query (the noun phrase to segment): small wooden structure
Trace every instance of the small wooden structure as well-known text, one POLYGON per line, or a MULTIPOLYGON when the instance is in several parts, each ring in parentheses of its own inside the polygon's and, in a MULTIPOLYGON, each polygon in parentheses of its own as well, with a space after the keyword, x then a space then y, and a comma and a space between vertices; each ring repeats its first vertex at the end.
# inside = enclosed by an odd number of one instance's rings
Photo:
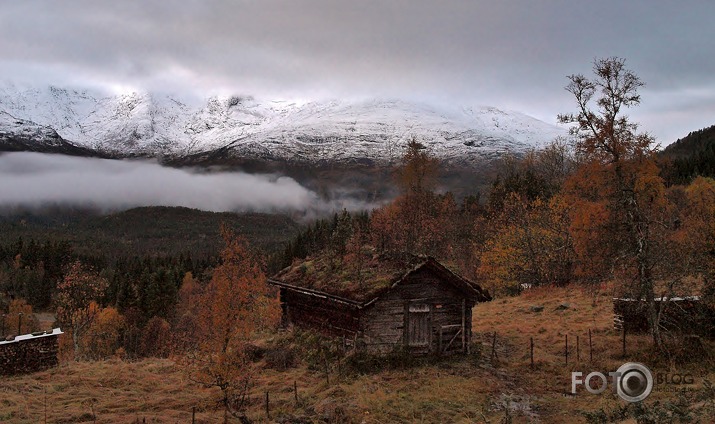
POLYGON ((63 332, 58 328, 51 330, 16 336, 10 336, 5 339, 0 340, 0 375, 9 375, 29 373, 39 371, 56 366, 58 363, 58 338, 63 332))
POLYGON ((356 347, 378 354, 402 348, 416 354, 468 352, 471 341, 472 309, 476 303, 492 300, 489 294, 476 284, 454 273, 432 257, 413 257, 408 263, 379 258, 364 266, 360 272, 329 271, 330 265, 326 259, 314 259, 286 268, 267 281, 279 288, 284 323, 313 328, 330 335, 341 336, 353 341, 356 347))
MULTIPOLYGON (((696 334, 707 337, 715 337, 715 312, 709 307, 697 296, 656 298, 656 306, 661 312, 660 326, 663 330, 688 334, 696 334)), ((647 305, 645 301, 631 298, 613 298, 614 318, 614 329, 621 331, 625 329, 627 333, 634 333, 647 332, 649 327, 647 315, 647 305)))

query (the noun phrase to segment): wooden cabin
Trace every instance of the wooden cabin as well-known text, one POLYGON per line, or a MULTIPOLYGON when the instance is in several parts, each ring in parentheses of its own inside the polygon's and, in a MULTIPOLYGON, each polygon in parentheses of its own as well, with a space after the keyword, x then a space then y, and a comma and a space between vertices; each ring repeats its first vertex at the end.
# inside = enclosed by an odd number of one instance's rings
POLYGON ((434 353, 438 354, 467 353, 471 342, 472 309, 477 303, 491 300, 489 294, 476 284, 456 274, 431 257, 413 257, 407 261, 381 257, 359 266, 348 265, 339 270, 327 259, 310 259, 286 268, 268 281, 279 288, 284 324, 312 328, 329 335, 342 336, 353 342, 357 348, 376 353, 383 353, 402 348, 416 354, 434 353))

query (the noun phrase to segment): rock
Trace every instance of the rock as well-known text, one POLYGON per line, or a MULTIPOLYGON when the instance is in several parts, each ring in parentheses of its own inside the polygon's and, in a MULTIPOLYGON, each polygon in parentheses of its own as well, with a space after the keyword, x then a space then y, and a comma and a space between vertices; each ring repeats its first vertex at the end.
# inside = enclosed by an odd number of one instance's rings
POLYGON ((532 312, 536 313, 537 312, 541 312, 544 310, 544 306, 542 305, 532 305, 531 307, 530 305, 529 311, 532 312))
POLYGON ((571 309, 571 307, 570 303, 562 303, 554 310, 564 310, 571 309))

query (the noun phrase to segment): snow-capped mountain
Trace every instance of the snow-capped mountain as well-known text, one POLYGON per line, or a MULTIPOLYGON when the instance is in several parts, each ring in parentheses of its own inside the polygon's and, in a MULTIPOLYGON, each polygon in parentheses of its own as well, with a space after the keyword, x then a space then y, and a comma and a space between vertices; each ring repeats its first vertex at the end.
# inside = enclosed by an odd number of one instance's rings
POLYGON ((70 143, 65 140, 52 128, 45 126, 39 125, 33 122, 15 118, 7 113, 0 111, 0 151, 29 151, 55 153, 61 153, 77 155, 91 155, 96 153, 70 143))
POLYGON ((238 96, 212 97, 200 102, 186 101, 177 97, 137 92, 112 96, 102 95, 86 90, 70 90, 53 87, 42 89, 22 89, 9 85, 0 88, 0 148, 15 139, 32 140, 34 147, 61 144, 113 156, 137 156, 206 157, 217 151, 232 157, 306 162, 323 161, 352 162, 356 161, 387 162, 400 156, 402 147, 412 136, 428 146, 435 155, 447 160, 461 162, 496 157, 506 151, 519 152, 539 147, 567 132, 563 129, 517 112, 509 112, 489 107, 440 107, 394 100, 308 102, 264 101, 238 96))

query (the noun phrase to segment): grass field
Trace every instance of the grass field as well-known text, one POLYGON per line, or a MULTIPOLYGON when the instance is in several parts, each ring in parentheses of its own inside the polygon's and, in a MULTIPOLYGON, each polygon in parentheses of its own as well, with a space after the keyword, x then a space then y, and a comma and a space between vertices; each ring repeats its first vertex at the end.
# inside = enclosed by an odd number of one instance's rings
MULTIPOLYGON (((265 357, 257 363, 258 371, 251 393, 247 416, 255 422, 460 423, 488 422, 493 423, 571 423, 588 422, 581 411, 611 415, 614 420, 601 422, 634 422, 623 409, 626 403, 609 391, 597 396, 581 390, 575 395, 570 394, 570 371, 613 371, 627 360, 643 362, 656 373, 692 374, 694 382, 688 385, 658 385, 645 403, 655 422, 687 422, 658 420, 657 413, 692 415, 704 423, 713 422, 713 391, 705 388, 706 381, 715 381, 715 368, 712 362, 702 358, 684 363, 655 354, 646 335, 627 336, 627 355, 623 358, 621 336, 612 330, 611 295, 608 290, 590 291, 574 288, 546 288, 532 290, 518 297, 501 299, 477 306, 474 311, 475 354, 469 357, 454 357, 442 360, 427 358, 406 364, 388 366, 378 371, 356 372, 343 364, 340 375, 335 363, 327 379, 324 371, 311 369, 304 360, 282 372, 270 367, 265 357), (669 390, 685 388, 691 390, 682 400, 669 390), (565 335, 569 337, 569 363, 564 362, 565 335), (529 347, 533 336, 535 367, 531 369, 529 347), (593 362, 589 356, 588 333, 590 328, 593 342, 593 362), (265 391, 269 393, 270 419, 265 415, 265 391), (492 358, 493 333, 496 332, 496 358, 492 358), (542 312, 531 312, 531 306, 544 306, 542 312), (298 388, 298 402, 294 401, 294 383, 298 388), (579 340, 579 359, 576 352, 576 336, 579 340), (568 303, 568 308, 560 309, 561 303, 568 303)), ((116 423, 150 422, 173 423, 191 422, 191 408, 197 407, 196 422, 206 423, 223 422, 223 413, 215 408, 212 391, 192 385, 181 370, 170 360, 153 359, 127 363, 116 359, 102 362, 70 362, 48 371, 0 380, 0 421, 23 423, 45 422, 56 423, 85 422, 116 423)), ((286 333, 271 336, 259 343, 270 347, 272 339, 291 337, 286 333)), ((705 347, 713 352, 711 343, 705 347)))

